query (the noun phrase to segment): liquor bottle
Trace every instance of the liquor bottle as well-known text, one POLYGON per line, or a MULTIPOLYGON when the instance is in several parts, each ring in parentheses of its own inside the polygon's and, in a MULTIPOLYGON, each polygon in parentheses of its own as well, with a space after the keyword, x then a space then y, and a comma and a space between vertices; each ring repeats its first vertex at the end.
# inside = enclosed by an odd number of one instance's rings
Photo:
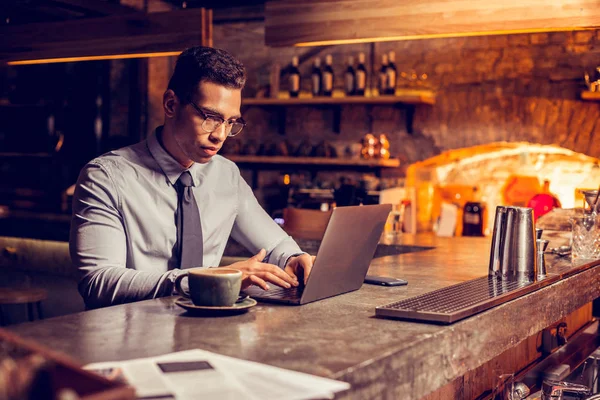
POLYGON ((387 70, 386 69, 387 75, 387 85, 385 93, 389 95, 394 95, 395 93, 397 82, 397 69, 395 65, 395 52, 390 50, 389 55, 389 62, 387 70))
POLYGON ((319 57, 314 60, 313 67, 311 73, 311 91, 313 96, 317 96, 321 95, 322 89, 322 76, 320 66, 321 68, 321 61, 319 57))
POLYGON ((297 56, 292 56, 292 63, 289 72, 289 89, 290 97, 298 97, 300 90, 300 72, 298 68, 299 60, 297 56))
POLYGON ((561 204, 558 198, 552 193, 551 193, 549 188, 550 182, 549 180, 544 180, 542 192, 535 195, 527 202, 527 207, 533 208, 534 220, 535 222, 541 216, 546 214, 555 208, 561 208, 561 204))
POLYGON ((323 79, 322 85, 323 91, 323 96, 332 96, 333 91, 333 87, 334 75, 332 65, 332 55, 327 55, 325 59, 325 64, 322 75, 323 79))
POLYGON ((376 156, 378 158, 385 159, 389 159, 390 157, 390 144, 389 139, 388 139, 386 134, 380 134, 379 137, 376 156))
POLYGON ((354 61, 353 57, 348 57, 348 61, 347 68, 345 74, 345 93, 349 96, 354 95, 356 88, 356 77, 354 67, 353 68, 354 61))
POLYGON ((364 96, 366 90, 367 72, 365 66, 365 53, 359 53, 358 58, 358 64, 355 73, 355 94, 360 96, 364 96))
POLYGON ((382 61, 381 66, 378 77, 378 86, 379 94, 382 95, 386 93, 387 85, 387 79, 388 59, 388 55, 383 53, 382 57, 382 61))
POLYGON ((477 188, 473 187, 473 196, 474 200, 466 203, 463 209, 463 217, 462 236, 484 236, 484 215, 485 207, 483 203, 477 200, 477 188))

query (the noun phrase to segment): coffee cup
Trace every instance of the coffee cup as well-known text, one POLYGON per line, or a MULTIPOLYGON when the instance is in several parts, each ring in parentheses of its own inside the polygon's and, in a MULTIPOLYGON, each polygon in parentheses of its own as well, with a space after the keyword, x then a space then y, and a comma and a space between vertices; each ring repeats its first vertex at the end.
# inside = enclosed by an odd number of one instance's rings
POLYGON ((242 275, 241 271, 229 268, 195 268, 186 271, 177 277, 174 284, 178 292, 192 300, 193 304, 197 306, 224 307, 233 306, 238 298, 241 287, 242 275), (187 276, 189 285, 189 292, 185 293, 181 286, 181 282, 187 276))

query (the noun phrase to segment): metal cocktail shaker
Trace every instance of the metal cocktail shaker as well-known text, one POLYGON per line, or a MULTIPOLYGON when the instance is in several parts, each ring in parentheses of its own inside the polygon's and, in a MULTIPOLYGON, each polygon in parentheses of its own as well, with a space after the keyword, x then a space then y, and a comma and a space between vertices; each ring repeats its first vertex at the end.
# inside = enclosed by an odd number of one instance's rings
POLYGON ((489 273, 490 276, 501 277, 501 272, 502 258, 501 256, 504 245, 504 233, 506 230, 506 212, 507 208, 503 206, 497 206, 495 217, 492 238, 492 242, 490 254, 489 273))
POLYGON ((534 228, 533 215, 533 209, 524 207, 498 206, 496 212, 490 258, 489 275, 497 277, 505 281, 519 281, 534 282, 537 278, 536 232, 534 228))
POLYGON ((516 215, 515 226, 516 233, 513 237, 513 250, 511 259, 513 264, 517 280, 522 281, 534 282, 537 278, 537 269, 536 238, 534 226, 533 209, 522 207, 514 207, 516 215))

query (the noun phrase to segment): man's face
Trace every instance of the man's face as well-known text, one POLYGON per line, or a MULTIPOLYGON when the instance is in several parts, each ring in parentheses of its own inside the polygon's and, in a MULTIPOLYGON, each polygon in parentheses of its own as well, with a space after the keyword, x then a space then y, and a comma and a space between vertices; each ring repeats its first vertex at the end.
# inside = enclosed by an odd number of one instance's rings
POLYGON ((211 82, 200 82, 195 95, 192 100, 202 113, 196 110, 193 104, 181 105, 177 113, 176 124, 174 132, 174 138, 182 152, 191 160, 198 163, 207 163, 220 149, 228 136, 227 123, 225 122, 212 132, 208 132, 202 127, 206 116, 221 118, 226 121, 233 119, 240 118, 241 96, 241 90, 227 88, 211 82))

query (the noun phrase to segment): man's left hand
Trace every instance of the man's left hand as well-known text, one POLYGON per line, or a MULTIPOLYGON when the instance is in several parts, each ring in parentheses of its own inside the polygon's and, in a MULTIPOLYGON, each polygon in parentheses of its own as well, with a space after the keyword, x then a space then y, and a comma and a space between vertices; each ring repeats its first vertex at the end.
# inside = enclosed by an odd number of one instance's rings
POLYGON ((315 256, 311 256, 307 254, 301 254, 301 255, 290 257, 284 271, 293 277, 297 277, 298 281, 303 277, 304 284, 306 284, 312 268, 314 262, 315 256))

